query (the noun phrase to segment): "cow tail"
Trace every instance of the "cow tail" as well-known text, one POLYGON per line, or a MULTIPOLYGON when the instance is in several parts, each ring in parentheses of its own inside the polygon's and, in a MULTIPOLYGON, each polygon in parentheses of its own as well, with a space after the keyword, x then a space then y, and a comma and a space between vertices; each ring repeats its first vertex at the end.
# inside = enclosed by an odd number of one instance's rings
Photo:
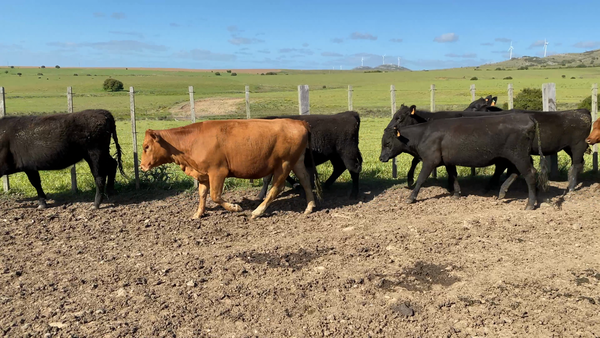
POLYGON ((311 132, 309 128, 308 133, 308 143, 307 145, 312 168, 313 168, 313 173, 314 177, 313 178, 315 183, 316 193, 317 198, 320 202, 323 198, 322 197, 322 188, 321 184, 319 180, 317 168, 316 167, 312 150, 312 141, 311 132))
POLYGON ((124 171, 122 163, 122 149, 118 142, 118 139, 116 131, 116 124, 113 116, 110 113, 110 124, 112 137, 115 143, 116 150, 117 150, 116 154, 118 166, 120 173, 125 177, 127 177, 124 171))
POLYGON ((538 187, 544 191, 548 191, 548 165, 544 155, 543 156, 542 149, 541 138, 541 134, 538 121, 532 117, 531 118, 535 125, 535 134, 537 138, 538 142, 538 150, 540 158, 540 170, 537 177, 537 181, 538 187))

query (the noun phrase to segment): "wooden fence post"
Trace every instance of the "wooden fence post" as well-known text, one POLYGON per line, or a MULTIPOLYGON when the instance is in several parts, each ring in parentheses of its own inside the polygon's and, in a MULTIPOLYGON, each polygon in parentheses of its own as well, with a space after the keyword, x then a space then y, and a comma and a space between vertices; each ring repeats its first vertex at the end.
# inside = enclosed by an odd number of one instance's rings
MULTIPOLYGON (((5 92, 4 87, 0 87, 0 118, 2 118, 6 116, 5 103, 5 92)), ((3 188, 4 191, 7 192, 9 191, 10 187, 8 175, 4 175, 2 178, 3 188)))
MULTIPOLYGON (((77 185, 76 168, 76 164, 74 164, 71 169, 71 191, 75 193, 78 190, 77 185)), ((73 108, 72 87, 67 87, 67 93, 68 109, 68 113, 71 114, 73 113, 73 108)))
MULTIPOLYGON (((475 101, 476 93, 476 88, 475 84, 471 84, 470 87, 471 98, 471 102, 475 101)), ((471 167, 471 176, 475 176, 476 174, 476 169, 475 167, 471 167)))
POLYGON ((307 85, 299 85, 298 88, 299 110, 299 114, 302 115, 309 115, 310 113, 309 92, 309 86, 307 85))
MULTIPOLYGON (((430 110, 431 112, 435 112, 435 84, 431 84, 430 89, 430 110)), ((434 168, 432 173, 432 177, 435 178, 437 178, 437 168, 434 168)))
POLYGON ((514 108, 513 101, 514 103, 513 98, 514 92, 513 88, 513 84, 511 83, 512 84, 508 84, 508 109, 511 110, 514 108))
POLYGON ((353 110, 353 89, 351 85, 349 85, 348 88, 348 110, 351 111, 353 110))
MULTIPOLYGON (((391 102, 391 115, 393 119, 393 117, 396 111, 396 93, 395 86, 391 84, 390 88, 391 102)), ((397 168, 396 157, 394 157, 392 161, 392 176, 393 178, 397 178, 397 168)))
POLYGON ((249 119, 251 118, 250 109, 250 105, 249 96, 250 94, 249 89, 249 85, 245 86, 245 100, 246 114, 246 118, 249 119))
MULTIPOLYGON (((543 101, 543 111, 556 111, 556 88, 555 83, 545 83, 542 85, 543 101)), ((556 179, 558 175, 558 156, 556 155, 546 156, 550 170, 550 176, 552 179, 556 179)))
MULTIPOLYGON (((598 84, 596 83, 592 85, 592 94, 591 98, 592 112, 592 123, 594 123, 598 117, 598 103, 597 99, 598 91, 598 84)), ((592 148, 593 150, 593 172, 596 173, 598 172, 598 148, 597 144, 594 144, 592 148)))
POLYGON ((134 87, 130 87, 129 94, 130 92, 130 111, 132 131, 132 139, 134 167, 135 179, 135 183, 136 189, 139 189, 139 173, 138 162, 137 139, 137 130, 136 126, 135 107, 134 91, 134 87))
MULTIPOLYGON (((190 117, 191 123, 195 123, 196 122, 195 105, 194 94, 194 90, 193 86, 189 86, 190 107, 191 119, 190 117)), ((194 188, 198 188, 198 180, 194 178, 194 188)))

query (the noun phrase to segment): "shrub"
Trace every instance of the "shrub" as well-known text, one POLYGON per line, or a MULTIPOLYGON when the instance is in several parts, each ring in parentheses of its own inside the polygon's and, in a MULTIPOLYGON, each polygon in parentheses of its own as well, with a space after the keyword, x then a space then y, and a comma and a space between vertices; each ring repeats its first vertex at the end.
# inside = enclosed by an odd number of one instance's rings
POLYGON ((91 74, 86 74, 86 76, 91 76, 91 74))
POLYGON ((516 109, 535 110, 539 111, 543 110, 542 97, 542 90, 538 88, 525 88, 519 92, 516 96, 514 100, 514 108, 516 109))
POLYGON ((265 73, 265 75, 277 75, 277 73, 275 72, 269 72, 265 73))
MULTIPOLYGON (((589 96, 587 97, 581 101, 577 107, 579 109, 586 109, 590 111, 591 111, 591 96, 589 96)), ((600 100, 598 100, 597 104, 600 109, 600 100)))
POLYGON ((220 72, 216 72, 214 73, 216 76, 220 76, 221 75, 220 72))
POLYGON ((233 72, 230 70, 225 71, 228 73, 229 73, 233 72))
POLYGON ((266 75, 263 73, 259 74, 262 75, 266 75))
POLYGON ((55 68, 58 69, 61 67, 58 65, 56 65, 55 68))
POLYGON ((104 81, 103 85, 103 89, 106 91, 114 92, 123 90, 124 87, 122 82, 118 80, 110 78, 104 81))
POLYGON ((43 73, 37 73, 38 76, 43 76, 43 73))
POLYGON ((584 68, 588 67, 584 64, 580 64, 575 67, 576 68, 584 68))
POLYGON ((231 76, 237 76, 237 74, 238 73, 235 72, 231 73, 231 76))
POLYGON ((473 77, 469 80, 474 81, 479 79, 477 77, 473 77))
POLYGON ((495 79, 495 77, 492 77, 492 79, 495 79))
POLYGON ((322 89, 326 89, 327 88, 325 84, 324 86, 323 84, 322 89))
POLYGON ((562 75, 562 78, 566 78, 566 75, 562 75))
POLYGON ((526 66, 522 66, 517 69, 519 70, 528 70, 528 67, 526 66))
POLYGON ((78 76, 77 72, 76 74, 75 72, 74 76, 78 76))
POLYGON ((10 72, 7 70, 6 69, 5 74, 8 74, 10 72))
POLYGON ((46 67, 43 65, 40 67, 43 69, 46 67))
POLYGON ((16 74, 18 75, 19 77, 23 74, 19 72, 19 73, 16 74))
POLYGON ((502 78, 505 80, 510 80, 514 79, 510 76, 502 78))
POLYGON ((504 110, 508 110, 508 102, 504 102, 502 105, 502 109, 504 110))
POLYGON ((14 66, 10 66, 11 69, 14 69, 14 66))
POLYGON ((577 79, 575 77, 571 77, 571 79, 577 79))

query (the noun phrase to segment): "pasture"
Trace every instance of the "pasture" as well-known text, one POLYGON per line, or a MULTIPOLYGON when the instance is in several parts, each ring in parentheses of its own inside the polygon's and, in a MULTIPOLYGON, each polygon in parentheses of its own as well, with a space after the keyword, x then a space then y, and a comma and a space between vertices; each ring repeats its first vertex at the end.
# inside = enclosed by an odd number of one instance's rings
MULTIPOLYGON (((513 82, 516 94, 523 87, 541 87, 542 82, 556 82, 559 108, 572 107, 589 94, 591 85, 600 79, 600 68, 493 71, 480 68, 373 74, 333 71, 290 71, 274 76, 239 73, 235 76, 183 71, 84 69, 5 69, 23 76, 0 73, 0 85, 6 87, 7 114, 66 111, 66 86, 74 86, 74 109, 105 108, 115 112, 127 179, 117 174, 117 194, 98 210, 91 210, 95 187, 87 163, 77 164, 79 194, 71 194, 69 170, 40 173, 50 208, 38 211, 35 192, 23 174, 11 175, 11 193, 0 195, 0 328, 6 336, 149 336, 216 337, 292 336, 299 337, 344 336, 501 337, 548 336, 600 336, 600 224, 597 220, 599 185, 591 170, 591 155, 587 155, 582 182, 575 193, 563 196, 570 159, 562 151, 559 155, 560 176, 541 197, 546 202, 535 211, 524 211, 527 190, 522 179, 513 184, 505 200, 496 199, 497 190, 485 193, 484 186, 493 168, 478 169, 478 176, 469 178, 470 168, 459 168, 459 180, 464 196, 456 201, 446 191, 445 169, 438 169, 438 180, 429 178, 414 205, 403 203, 411 191, 403 187, 412 156, 404 154, 398 157, 398 179, 391 178, 391 163, 379 163, 382 131, 389 121, 389 84, 396 84, 398 103, 429 106, 429 84, 436 83, 436 108, 464 109, 470 100, 469 84, 477 83, 477 96, 498 95, 500 104, 506 100, 506 84, 513 82), (100 86, 108 75, 136 88, 138 150, 146 129, 165 129, 190 123, 176 120, 171 109, 188 102, 187 85, 194 85, 197 98, 243 98, 243 87, 250 84, 252 116, 297 114, 297 84, 310 84, 312 114, 346 111, 347 85, 354 86, 354 108, 361 114, 360 147, 364 160, 358 201, 349 200, 350 176, 344 173, 312 214, 302 215, 306 200, 288 188, 267 210, 265 217, 250 222, 250 213, 257 205, 258 181, 227 179, 225 198, 244 207, 243 213, 229 213, 209 200, 205 217, 191 221, 199 196, 177 165, 169 165, 143 176, 140 191, 132 185, 133 165, 128 93, 104 93, 100 86)), ((243 103, 235 112, 216 116, 196 110, 200 119, 245 117, 243 103)), ((320 179, 325 180, 333 168, 328 163, 319 167, 320 179)))

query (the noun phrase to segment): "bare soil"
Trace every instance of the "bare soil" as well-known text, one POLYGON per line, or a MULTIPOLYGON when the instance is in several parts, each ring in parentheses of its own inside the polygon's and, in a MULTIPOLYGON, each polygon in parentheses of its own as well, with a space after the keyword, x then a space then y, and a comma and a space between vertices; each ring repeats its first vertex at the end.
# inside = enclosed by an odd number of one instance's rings
MULTIPOLYGON (((209 98, 196 100, 195 99, 194 106, 197 117, 206 116, 231 115, 240 111, 245 103, 245 99, 233 98, 209 98)), ((183 102, 173 107, 169 110, 170 112, 176 120, 190 120, 190 102, 183 102)))
POLYGON ((482 190, 480 182, 461 182, 465 196, 455 201, 435 180, 422 190, 416 204, 403 203, 410 191, 389 181, 363 185, 359 202, 348 200, 349 184, 336 184, 313 214, 304 216, 305 199, 287 189, 262 218, 250 221, 250 211, 258 205, 255 190, 226 192, 225 197, 245 207, 242 213, 230 213, 210 202, 207 215, 198 221, 189 219, 197 206, 197 193, 159 191, 120 194, 99 210, 91 210, 92 201, 52 201, 48 210, 37 210, 34 199, 1 198, 0 205, 0 334, 13 337, 283 337, 369 337, 600 337, 600 258, 599 185, 586 182, 576 193, 561 197, 565 182, 554 183, 544 196, 551 200, 535 211, 524 211, 526 193, 523 182, 517 182, 503 202, 482 190))

